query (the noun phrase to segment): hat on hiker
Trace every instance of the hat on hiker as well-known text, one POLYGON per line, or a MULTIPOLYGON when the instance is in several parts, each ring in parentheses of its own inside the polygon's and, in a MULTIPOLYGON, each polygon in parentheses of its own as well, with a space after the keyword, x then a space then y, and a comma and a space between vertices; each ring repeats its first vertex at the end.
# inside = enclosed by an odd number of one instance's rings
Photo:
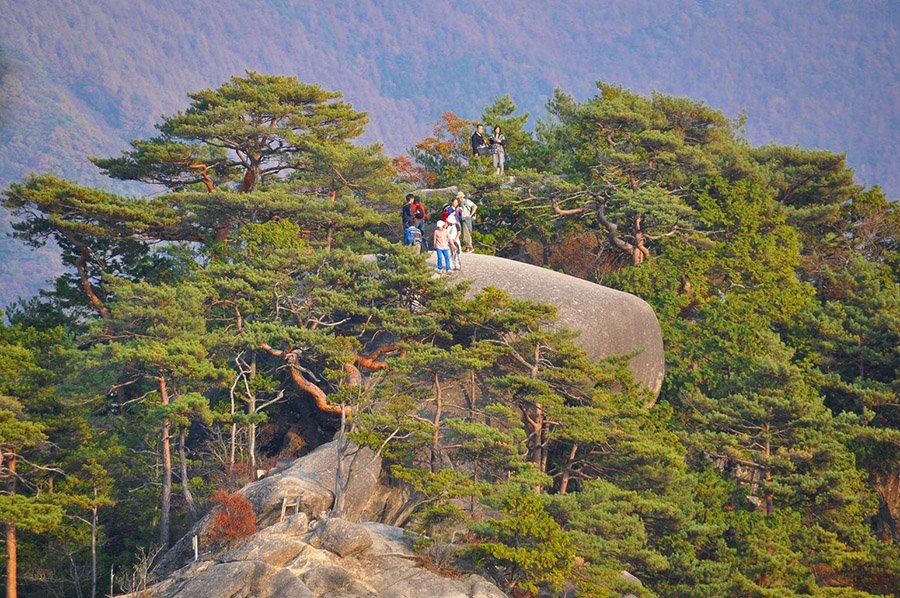
POLYGON ((436 227, 438 228, 442 228, 445 226, 445 222, 441 220, 440 220, 436 223, 436 227))
POLYGON ((456 194, 456 197, 457 199, 461 199, 466 197, 464 193, 461 191, 460 191, 456 194))

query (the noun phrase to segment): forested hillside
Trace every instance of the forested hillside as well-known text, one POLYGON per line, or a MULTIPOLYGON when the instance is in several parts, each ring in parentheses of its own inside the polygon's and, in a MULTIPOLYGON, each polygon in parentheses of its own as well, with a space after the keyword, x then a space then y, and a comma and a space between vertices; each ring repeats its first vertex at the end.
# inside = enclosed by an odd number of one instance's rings
POLYGON ((25 596, 91 595, 112 568, 117 590, 139 589, 149 554, 172 544, 210 507, 222 521, 218 542, 234 542, 253 529, 253 518, 233 519, 234 490, 274 465, 305 453, 341 432, 383 455, 387 483, 407 490, 401 524, 426 536, 418 544, 423 561, 442 568, 481 571, 517 597, 574 590, 585 596, 889 596, 900 583, 897 376, 900 321, 897 269, 898 211, 878 187, 859 186, 841 154, 773 145, 751 146, 738 135, 739 124, 701 102, 662 94, 644 95, 604 82, 584 101, 557 91, 535 132, 510 98, 500 98, 475 116, 505 130, 510 160, 507 175, 497 176, 488 158, 469 159, 471 122, 447 112, 407 160, 392 160, 378 147, 360 143, 368 118, 338 93, 289 77, 249 73, 190 95, 180 109, 159 119, 158 133, 93 162, 111 178, 157 184, 163 192, 132 198, 45 174, 14 183, 1 199, 23 244, 58 243, 66 270, 49 293, 13 308, 0 329, 0 518, 7 530, 3 553, 25 596), (576 342, 577 332, 557 329, 555 307, 517 300, 490 287, 473 296, 429 270, 422 257, 399 243, 399 201, 406 189, 456 183, 479 205, 474 244, 483 253, 532 261, 633 293, 653 304, 664 332, 668 371, 658 400, 629 374, 625 355, 593 363, 576 342), (619 573, 625 569, 643 581, 638 587, 619 573))
MULTIPOLYGON (((898 192, 896 134, 898 127, 897 3, 887 2, 804 2, 802 11, 789 3, 599 2, 530 3, 438 2, 353 2, 341 7, 332 3, 227 1, 145 2, 43 0, 23 3, 0 2, 6 16, 0 26, 0 186, 47 170, 82 183, 133 192, 140 188, 116 186, 86 161, 88 156, 115 154, 132 139, 151 135, 158 116, 180 110, 184 93, 220 82, 247 69, 291 74, 344 91, 353 104, 371 115, 366 141, 384 143, 390 155, 402 154, 447 109, 466 117, 496 97, 510 93, 524 110, 538 116, 557 85, 581 100, 590 96, 595 79, 615 81, 644 94, 653 90, 702 99, 734 118, 744 109, 749 117, 745 133, 753 143, 778 143, 846 152, 859 180, 898 192)), ((35 291, 46 276, 59 272, 48 252, 38 261, 2 241, 0 245, 8 281, 0 291, 0 306, 35 291), (26 260, 11 273, 9 263, 26 260)))

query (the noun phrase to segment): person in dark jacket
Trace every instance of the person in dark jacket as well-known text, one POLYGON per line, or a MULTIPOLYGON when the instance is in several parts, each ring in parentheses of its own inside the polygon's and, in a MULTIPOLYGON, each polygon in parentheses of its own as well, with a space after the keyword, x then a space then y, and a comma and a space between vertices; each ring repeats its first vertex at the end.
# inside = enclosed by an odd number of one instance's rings
POLYGON ((406 194, 406 202, 402 208, 402 225, 404 230, 414 225, 414 203, 415 197, 412 193, 406 194))
POLYGON ((473 156, 486 155, 486 148, 488 147, 483 135, 484 131, 484 126, 480 123, 476 123, 476 130, 471 137, 471 143, 473 156), (480 154, 479 151, 485 152, 480 154))

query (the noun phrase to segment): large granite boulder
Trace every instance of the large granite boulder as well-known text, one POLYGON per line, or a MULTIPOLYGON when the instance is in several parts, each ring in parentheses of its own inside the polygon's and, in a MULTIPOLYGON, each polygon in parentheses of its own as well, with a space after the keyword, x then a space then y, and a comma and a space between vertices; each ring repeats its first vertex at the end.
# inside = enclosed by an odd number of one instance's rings
POLYGON ((350 529, 354 536, 365 535, 368 548, 343 557, 319 544, 322 539, 320 530, 306 531, 306 516, 301 513, 266 528, 234 545, 209 552, 132 598, 196 598, 217 596, 266 598, 285 597, 310 598, 417 598, 421 596, 440 598, 501 598, 506 595, 492 583, 478 575, 459 573, 452 577, 446 577, 422 566, 412 547, 413 539, 400 528, 376 523, 348 524, 332 518, 321 522, 324 532, 350 529))
MULTIPOLYGON (((462 255, 462 271, 452 272, 449 276, 472 282, 473 293, 490 286, 504 291, 516 298, 548 303, 557 306, 560 326, 581 332, 577 339, 592 359, 601 359, 610 355, 636 352, 629 362, 629 366, 636 379, 658 396, 661 387, 665 370, 662 335, 658 321, 651 306, 636 296, 551 270, 516 261, 473 253, 462 255)), ((435 258, 433 253, 428 259, 429 266, 435 267, 435 258)))

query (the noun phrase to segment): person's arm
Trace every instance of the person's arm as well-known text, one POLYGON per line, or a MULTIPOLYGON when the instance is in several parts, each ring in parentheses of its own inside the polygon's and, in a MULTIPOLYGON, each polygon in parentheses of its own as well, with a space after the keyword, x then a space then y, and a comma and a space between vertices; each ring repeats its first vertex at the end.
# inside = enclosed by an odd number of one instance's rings
POLYGON ((470 200, 471 209, 470 212, 470 217, 474 219, 476 213, 478 208, 478 205, 470 200))

